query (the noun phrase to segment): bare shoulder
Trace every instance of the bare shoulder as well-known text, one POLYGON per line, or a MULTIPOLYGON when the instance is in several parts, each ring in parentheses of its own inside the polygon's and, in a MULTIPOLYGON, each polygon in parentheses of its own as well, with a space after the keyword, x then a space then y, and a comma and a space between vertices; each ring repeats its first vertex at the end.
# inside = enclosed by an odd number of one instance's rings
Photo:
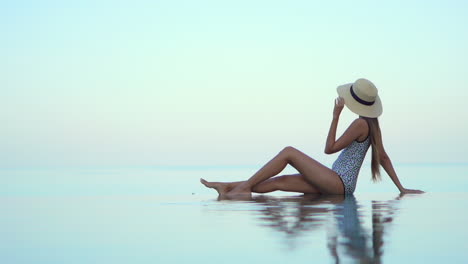
POLYGON ((367 133, 368 130, 367 123, 368 122, 363 119, 360 118, 356 119, 349 125, 349 126, 345 132, 345 134, 350 135, 352 136, 353 140, 367 133))
POLYGON ((350 126, 360 129, 362 129, 367 130, 368 126, 367 121, 365 119, 361 118, 358 118, 356 119, 352 122, 350 126))
POLYGON ((358 141, 362 141, 366 139, 368 137, 369 131, 369 127, 366 120, 362 118, 358 118, 354 120, 350 126, 355 132, 356 130, 356 138, 358 141))

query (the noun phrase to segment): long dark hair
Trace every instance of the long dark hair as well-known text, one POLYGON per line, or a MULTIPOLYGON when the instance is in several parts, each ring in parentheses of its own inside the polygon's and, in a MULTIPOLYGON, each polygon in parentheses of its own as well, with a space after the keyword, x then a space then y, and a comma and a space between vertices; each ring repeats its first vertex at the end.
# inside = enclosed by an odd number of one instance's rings
POLYGON ((366 120, 369 126, 369 134, 371 142, 372 150, 372 159, 371 163, 372 179, 375 183, 375 181, 379 181, 381 179, 380 174, 380 151, 379 146, 382 146, 382 141, 381 132, 378 120, 377 118, 361 117, 366 120))

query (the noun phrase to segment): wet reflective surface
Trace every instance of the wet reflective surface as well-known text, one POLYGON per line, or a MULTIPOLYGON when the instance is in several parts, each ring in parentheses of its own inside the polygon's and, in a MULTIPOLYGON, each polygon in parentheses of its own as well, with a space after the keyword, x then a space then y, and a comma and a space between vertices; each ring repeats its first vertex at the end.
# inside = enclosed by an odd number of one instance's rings
MULTIPOLYGON (((449 185, 437 184, 440 179, 437 175, 424 175, 426 187, 438 188, 443 191, 430 191, 426 194, 401 196, 394 192, 375 192, 357 191, 355 196, 306 196, 281 193, 267 196, 259 195, 248 201, 217 200, 215 193, 204 189, 190 189, 198 178, 191 184, 186 183, 185 172, 164 172, 165 175, 178 176, 167 181, 167 185, 151 185, 151 172, 147 171, 136 176, 131 173, 124 177, 109 173, 88 174, 79 172, 83 179, 89 179, 88 183, 72 187, 63 182, 51 180, 64 172, 44 172, 42 179, 49 177, 48 181, 28 181, 19 185, 30 173, 17 174, 15 180, 10 179, 0 198, 0 255, 3 263, 240 263, 295 263, 299 262, 338 263, 465 263, 468 258, 467 228, 468 218, 468 192, 458 191, 463 188, 458 185, 447 191, 449 185), (109 186, 98 187, 102 178, 108 179, 109 175, 118 179, 109 186), (32 183, 42 187, 48 189, 36 190, 32 183), (150 190, 159 192, 151 194, 150 190)), ((452 169, 453 177, 459 184, 467 182, 459 175, 465 173, 465 167, 452 169)), ((191 175, 208 173, 191 171, 191 175)))
POLYGON ((390 226, 398 209, 397 201, 403 197, 401 196, 394 200, 384 201, 371 201, 369 213, 365 211, 359 206, 355 196, 305 196, 303 197, 288 197, 276 198, 258 197, 254 200, 263 206, 259 211, 264 215, 259 215, 258 219, 260 224, 271 228, 286 235, 285 243, 292 249, 296 248, 295 239, 303 235, 310 235, 315 232, 321 233, 325 230, 326 235, 323 239, 326 243, 330 258, 337 263, 347 259, 353 260, 359 263, 380 263, 383 253, 385 227, 390 226), (370 225, 365 224, 370 221, 370 225))

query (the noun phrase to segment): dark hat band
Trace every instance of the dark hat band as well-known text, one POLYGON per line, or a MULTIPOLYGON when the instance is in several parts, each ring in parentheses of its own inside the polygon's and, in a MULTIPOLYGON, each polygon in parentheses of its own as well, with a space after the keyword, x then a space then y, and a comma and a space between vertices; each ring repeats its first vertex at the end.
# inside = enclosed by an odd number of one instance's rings
POLYGON ((376 102, 374 101, 370 101, 372 102, 366 101, 358 97, 355 93, 353 89, 353 85, 351 85, 350 90, 350 92, 353 98, 358 102, 364 105, 370 106, 374 104, 376 102))

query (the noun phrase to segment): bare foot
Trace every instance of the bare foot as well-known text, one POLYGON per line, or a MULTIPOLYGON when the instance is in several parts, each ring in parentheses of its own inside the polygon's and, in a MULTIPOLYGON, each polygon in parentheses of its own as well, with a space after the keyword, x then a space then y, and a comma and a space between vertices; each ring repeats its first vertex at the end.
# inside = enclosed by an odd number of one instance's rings
POLYGON ((225 199, 234 200, 240 200, 251 201, 252 199, 252 194, 251 192, 235 193, 228 192, 223 196, 225 199))
POLYGON ((244 201, 252 201, 252 197, 251 193, 250 193, 230 194, 229 192, 223 195, 218 196, 218 200, 227 200, 244 201))
POLYGON ((243 183, 238 185, 233 189, 231 190, 227 193, 226 194, 227 197, 235 199, 238 198, 251 197, 252 192, 250 187, 243 183))
POLYGON ((221 197, 222 196, 223 196, 229 191, 227 183, 217 182, 211 182, 207 181, 202 178, 201 177, 200 182, 206 186, 206 187, 215 189, 221 197))

